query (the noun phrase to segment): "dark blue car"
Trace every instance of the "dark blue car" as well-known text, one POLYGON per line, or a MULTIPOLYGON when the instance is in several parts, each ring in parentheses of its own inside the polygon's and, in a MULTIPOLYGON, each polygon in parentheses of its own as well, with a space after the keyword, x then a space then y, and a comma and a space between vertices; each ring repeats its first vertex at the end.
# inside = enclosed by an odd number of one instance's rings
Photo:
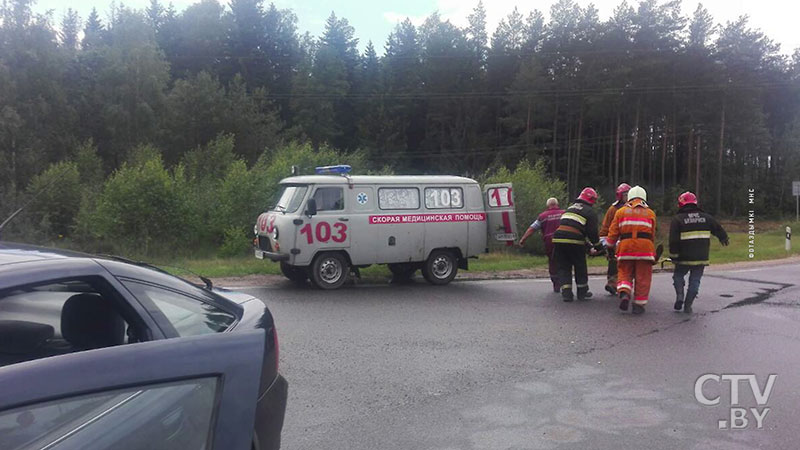
POLYGON ((16 244, 0 242, 0 449, 205 449, 258 450, 279 448, 287 397, 287 382, 278 372, 278 339, 272 316, 263 301, 240 293, 194 284, 154 269, 109 258, 16 244))

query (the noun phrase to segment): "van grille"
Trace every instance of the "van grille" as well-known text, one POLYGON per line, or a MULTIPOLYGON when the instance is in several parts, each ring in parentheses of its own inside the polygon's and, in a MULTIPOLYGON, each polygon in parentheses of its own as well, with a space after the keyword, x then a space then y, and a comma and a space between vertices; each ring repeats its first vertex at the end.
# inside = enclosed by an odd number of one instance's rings
POLYGON ((268 237, 264 236, 259 236, 258 238, 259 248, 260 250, 265 251, 271 251, 271 247, 270 242, 268 237))

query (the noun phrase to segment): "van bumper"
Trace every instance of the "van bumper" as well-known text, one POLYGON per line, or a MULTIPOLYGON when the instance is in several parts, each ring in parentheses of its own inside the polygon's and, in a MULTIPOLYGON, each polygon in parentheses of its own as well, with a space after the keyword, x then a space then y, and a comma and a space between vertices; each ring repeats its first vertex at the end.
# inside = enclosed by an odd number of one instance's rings
POLYGON ((256 259, 268 259, 274 262, 288 261, 290 256, 289 254, 277 253, 275 252, 265 251, 255 248, 254 250, 256 259))

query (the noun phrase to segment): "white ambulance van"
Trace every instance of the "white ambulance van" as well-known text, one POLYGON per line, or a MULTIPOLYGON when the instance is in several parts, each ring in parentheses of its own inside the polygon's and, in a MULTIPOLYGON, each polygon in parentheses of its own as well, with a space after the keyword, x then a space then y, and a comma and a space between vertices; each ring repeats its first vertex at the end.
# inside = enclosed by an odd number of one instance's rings
POLYGON ((295 176, 283 179, 274 206, 259 216, 255 228, 254 250, 256 258, 279 262, 283 274, 292 281, 303 282, 308 278, 316 287, 333 290, 344 284, 349 274, 372 264, 387 264, 395 277, 410 277, 419 268, 428 282, 439 285, 450 283, 459 268, 468 269, 468 259, 488 250, 487 239, 493 239, 511 245, 516 238, 513 192, 510 184, 486 185, 482 191, 476 180, 454 176, 373 176, 349 175, 350 167, 345 165, 316 168, 317 175, 295 176))

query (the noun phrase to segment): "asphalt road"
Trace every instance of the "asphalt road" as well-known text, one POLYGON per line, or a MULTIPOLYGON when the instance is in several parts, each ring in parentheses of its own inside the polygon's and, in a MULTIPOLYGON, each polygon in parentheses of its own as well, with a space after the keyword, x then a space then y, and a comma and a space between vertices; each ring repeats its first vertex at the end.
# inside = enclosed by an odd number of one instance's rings
POLYGON ((707 449, 798 448, 800 412, 800 285, 800 264, 705 274, 693 316, 672 312, 673 294, 670 273, 655 274, 650 306, 642 317, 619 312, 616 299, 602 292, 603 279, 590 279, 595 298, 587 302, 564 303, 550 289, 549 280, 465 281, 442 287, 430 286, 421 281, 405 285, 358 285, 330 293, 286 284, 246 290, 266 300, 276 318, 281 344, 281 370, 291 385, 283 440, 284 449, 532 449, 575 448, 624 449, 697 448, 707 449), (704 392, 709 399, 721 394, 718 406, 702 406, 695 398, 695 381, 706 374, 756 374, 759 387, 764 389, 769 374, 777 374, 770 398, 759 406, 746 381, 740 384, 739 407, 770 408, 759 431, 752 413, 744 430, 720 430, 719 420, 730 420, 731 396, 728 383, 707 382, 704 392))

